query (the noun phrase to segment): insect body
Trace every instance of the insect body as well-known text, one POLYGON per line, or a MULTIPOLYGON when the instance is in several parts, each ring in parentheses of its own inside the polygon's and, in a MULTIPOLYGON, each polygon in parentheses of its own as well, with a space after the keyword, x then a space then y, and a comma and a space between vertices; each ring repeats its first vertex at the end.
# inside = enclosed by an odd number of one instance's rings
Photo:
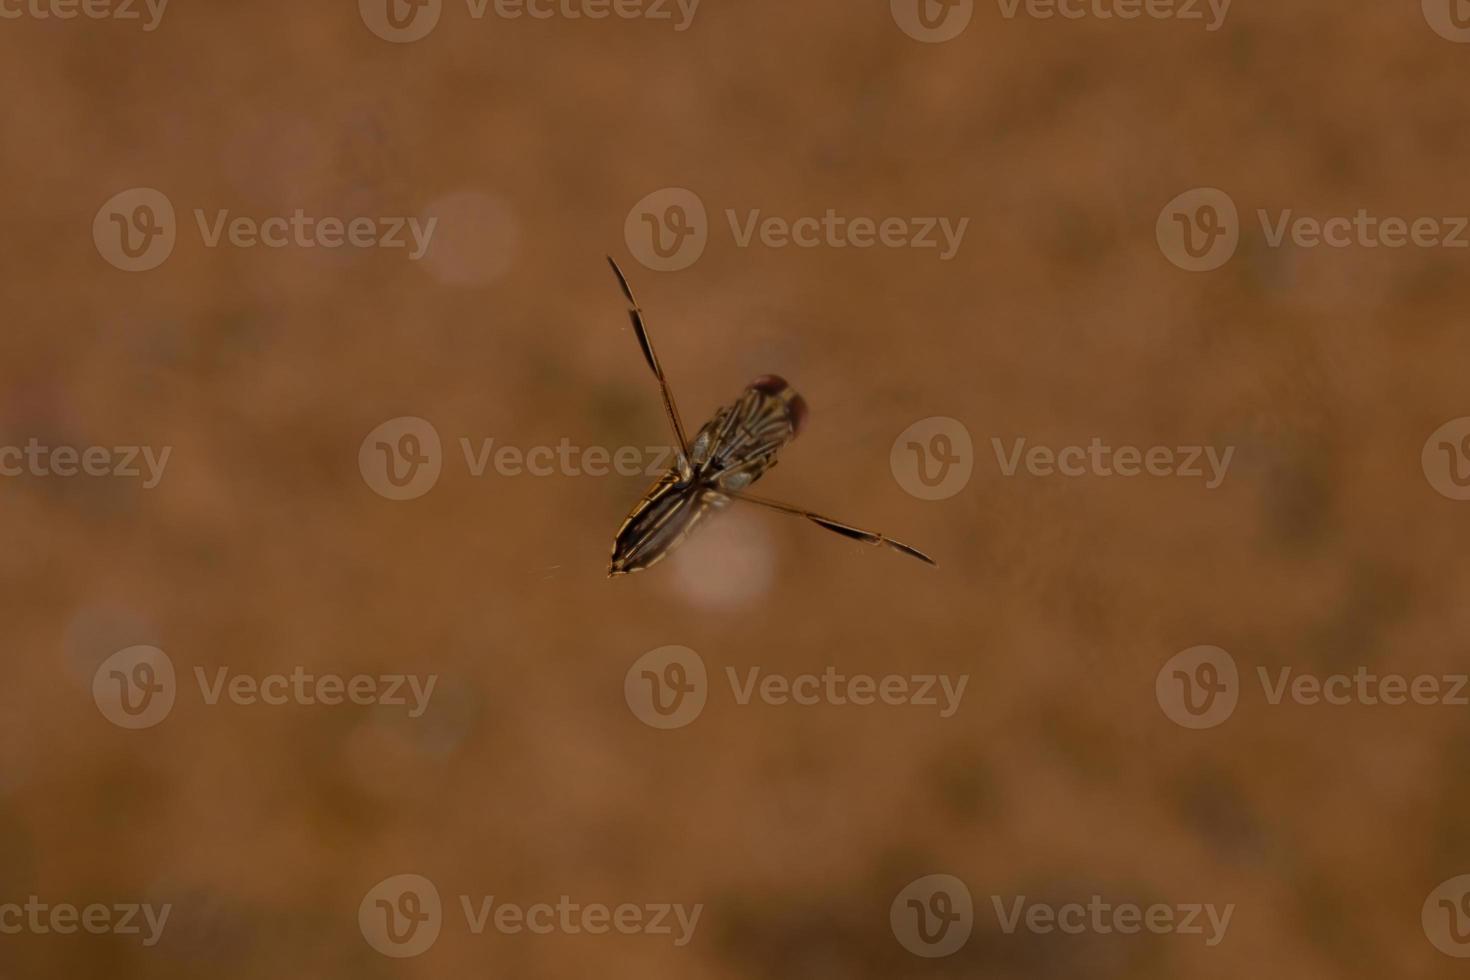
POLYGON ((687 440, 669 384, 660 366, 632 291, 615 261, 608 259, 631 306, 630 316, 644 356, 659 383, 665 408, 678 443, 676 463, 657 479, 625 519, 615 538, 609 576, 641 571, 667 556, 706 516, 739 500, 800 516, 838 534, 875 545, 884 545, 933 565, 933 560, 918 550, 894 540, 799 508, 748 494, 746 488, 777 463, 777 453, 799 433, 807 416, 806 402, 782 378, 770 375, 755 379, 734 404, 722 407, 698 432, 692 444, 687 440))

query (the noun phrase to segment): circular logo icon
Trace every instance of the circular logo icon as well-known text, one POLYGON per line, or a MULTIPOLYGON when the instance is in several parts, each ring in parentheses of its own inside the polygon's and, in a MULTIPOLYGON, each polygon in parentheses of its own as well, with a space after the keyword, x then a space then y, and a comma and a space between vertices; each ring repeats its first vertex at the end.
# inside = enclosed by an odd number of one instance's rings
POLYGON ((1451 957, 1470 958, 1470 873, 1452 878, 1440 884, 1426 899, 1421 910, 1421 921, 1426 936, 1439 951, 1451 957))
POLYGON ((951 955, 963 947, 970 937, 973 926, 973 902, 967 886, 957 877, 946 874, 933 874, 914 880, 898 894, 890 907, 890 926, 899 943, 910 952, 925 958, 938 958, 951 955))
POLYGON ((149 728, 166 719, 174 704, 177 688, 174 668, 170 659, 163 651, 153 646, 139 645, 116 652, 105 660, 94 673, 92 687, 93 699, 105 719, 120 727, 133 730, 149 728))
POLYGON ((1442 424, 1425 442, 1421 455, 1421 464, 1426 478, 1433 489, 1449 499, 1461 501, 1470 500, 1470 417, 1461 417, 1442 424))
POLYGON ((94 217, 93 232, 94 243, 100 255, 113 266, 126 272, 142 272, 155 269, 170 257, 176 243, 177 229, 174 207, 164 194, 154 189, 140 187, 122 191, 105 202, 94 217))
POLYGON ((957 38, 968 26, 974 13, 974 0, 890 0, 891 13, 898 26, 911 38, 926 43, 941 43, 957 38))
POLYGON ((1422 0, 1423 13, 1431 28, 1442 37, 1453 42, 1462 43, 1470 43, 1470 0, 1422 0))
POLYGON ((385 879, 372 888, 363 899, 359 909, 359 925, 363 936, 374 949, 386 956, 397 958, 415 957, 427 951, 438 938, 442 924, 442 905, 437 889, 429 879, 417 874, 400 874, 385 879))
POLYGON ((419 417, 397 417, 375 428, 362 442, 359 452, 359 469, 366 483, 375 492, 386 499, 400 501, 415 499, 424 495, 436 485, 442 470, 442 450, 438 433, 431 423, 419 417))
POLYGON ((682 646, 672 645, 658 648, 643 655, 626 671, 624 687, 625 700, 635 716, 645 724, 656 729, 667 730, 685 727, 699 717, 706 704, 708 692, 707 672, 703 661, 694 650, 682 646))
POLYGON ((363 21, 374 34, 387 41, 395 43, 409 43, 417 41, 428 35, 438 24, 442 11, 442 0, 359 0, 359 10, 363 21))
POLYGON ((972 476, 974 461, 973 441, 967 428, 958 420, 947 417, 930 417, 914 423, 898 436, 890 449, 890 468, 895 479, 906 492, 920 499, 934 501, 946 499, 957 494, 966 487, 972 476))
POLYGON ((1182 727, 1199 730, 1216 727, 1230 718, 1237 706, 1240 690, 1239 676, 1235 662, 1228 652, 1218 647, 1205 645, 1194 647, 1178 653, 1164 664, 1156 678, 1156 698, 1165 715, 1182 727))
POLYGON ((1161 211, 1156 226, 1156 236, 1160 249, 1168 260, 1181 269, 1194 272, 1212 271, 1221 267, 1233 257, 1239 244, 1240 228, 1237 208, 1229 195, 1215 188, 1200 188, 1185 192, 1172 200, 1161 211))
POLYGON ((709 226, 705 206, 696 194, 684 188, 665 188, 647 195, 630 210, 625 221, 625 241, 631 253, 642 264, 651 270, 669 272, 688 268, 702 256, 708 241, 709 226))

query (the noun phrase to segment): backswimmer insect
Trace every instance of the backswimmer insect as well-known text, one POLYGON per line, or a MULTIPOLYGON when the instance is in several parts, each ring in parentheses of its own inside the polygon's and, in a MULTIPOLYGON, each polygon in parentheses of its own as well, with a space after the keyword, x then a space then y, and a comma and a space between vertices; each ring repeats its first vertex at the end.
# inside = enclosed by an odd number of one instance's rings
POLYGON ((808 414, 804 400, 780 377, 768 374, 753 381, 733 404, 720 408, 712 419, 702 427, 691 444, 686 437, 672 392, 660 365, 644 323, 643 314, 621 269, 610 256, 609 262, 630 305, 630 317, 643 354, 660 387, 663 403, 677 442, 677 457, 670 469, 659 477, 626 517, 615 537, 609 569, 609 577, 644 570, 667 556, 705 517, 737 500, 805 518, 830 531, 858 541, 888 547, 932 565, 937 563, 919 550, 875 532, 861 529, 798 507, 750 495, 744 491, 776 463, 777 452, 798 435, 808 414))

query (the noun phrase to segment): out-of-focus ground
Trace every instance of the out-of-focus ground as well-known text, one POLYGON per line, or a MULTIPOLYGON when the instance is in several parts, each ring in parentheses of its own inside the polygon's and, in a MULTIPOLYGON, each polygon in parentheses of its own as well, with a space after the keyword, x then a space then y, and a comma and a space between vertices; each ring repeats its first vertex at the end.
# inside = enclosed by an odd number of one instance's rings
POLYGON ((155 31, 111 21, 0 20, 0 443, 173 447, 164 479, 21 477, 0 480, 6 682, 0 686, 0 901, 173 903, 160 943, 113 935, 0 935, 0 975, 11 978, 618 976, 667 977, 1437 977, 1457 967, 1427 939, 1420 908, 1436 885, 1469 870, 1466 707, 1269 704, 1256 672, 1444 674, 1465 670, 1467 505, 1435 493, 1420 463, 1430 432, 1469 411, 1466 251, 1268 247, 1255 211, 1440 218, 1470 212, 1465 91, 1470 49, 1435 35, 1417 4, 1238 3, 1215 33, 1198 22, 1008 19, 987 3, 954 41, 923 45, 900 30, 885 3, 704 2, 687 31, 656 20, 474 19, 455 1, 423 40, 399 45, 374 36, 352 3, 174 2, 155 31), (605 578, 611 537, 648 477, 471 474, 459 445, 651 447, 669 436, 604 254, 628 269, 691 429, 760 373, 786 375, 812 405, 810 424, 760 489, 924 546, 937 570, 762 512, 727 511, 667 562, 638 577, 605 578), (422 262, 392 250, 205 247, 193 210, 263 218, 301 208, 312 215, 440 216, 439 237, 422 262), (738 704, 723 675, 756 666, 783 674, 968 674, 963 704, 951 718, 923 706, 738 704), (472 934, 460 895, 511 902, 704 903, 695 936, 472 934), (724 212, 971 219, 961 250, 739 247, 724 212), (1226 480, 1004 475, 991 441, 1236 448, 1226 480), (1236 905, 1223 943, 1197 936, 1004 933, 991 905, 1027 900, 1236 905), (437 674, 430 709, 206 703, 194 671, 265 674, 437 674), (963 879, 975 899, 974 935, 954 956, 930 961, 907 952, 890 929, 890 903, 910 881, 937 872, 963 879), (1241 209, 1241 250, 1210 274, 1176 269, 1154 237, 1163 205, 1194 187, 1223 188, 1241 209), (1160 710, 1154 679, 1170 656, 1205 643, 1230 651, 1243 678, 1239 708, 1218 728, 1186 730, 1160 710), (141 643, 165 650, 179 674, 176 706, 158 726, 130 732, 108 722, 92 697, 94 673, 108 656, 141 643), (410 872, 433 880, 446 906, 441 936, 422 956, 389 960, 364 941, 358 904, 383 879, 410 872), (624 701, 624 674, 646 652, 672 643, 696 650, 710 671, 709 705, 687 728, 656 731, 624 701), (152 272, 120 272, 93 245, 93 216, 114 193, 156 187, 179 213, 176 250, 152 272), (430 493, 398 503, 375 493, 359 470, 359 445, 376 426, 405 415, 429 421, 443 440, 443 473, 430 493), (696 192, 711 217, 707 251, 683 271, 653 272, 629 252, 624 222, 639 199, 670 186, 696 192), (933 415, 959 419, 974 438, 973 479, 953 498, 920 501, 894 479, 889 451, 901 431, 933 415))

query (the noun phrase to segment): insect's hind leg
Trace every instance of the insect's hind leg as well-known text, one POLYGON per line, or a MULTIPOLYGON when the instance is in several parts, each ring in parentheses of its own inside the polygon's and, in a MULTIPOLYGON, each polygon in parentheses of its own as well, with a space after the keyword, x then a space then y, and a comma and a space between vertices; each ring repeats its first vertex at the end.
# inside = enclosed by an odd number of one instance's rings
POLYGON ((721 495, 804 518, 828 530, 846 537, 876 546, 885 546, 933 566, 938 565, 933 559, 918 549, 877 532, 862 529, 815 513, 806 509, 733 490, 720 490, 721 495))

